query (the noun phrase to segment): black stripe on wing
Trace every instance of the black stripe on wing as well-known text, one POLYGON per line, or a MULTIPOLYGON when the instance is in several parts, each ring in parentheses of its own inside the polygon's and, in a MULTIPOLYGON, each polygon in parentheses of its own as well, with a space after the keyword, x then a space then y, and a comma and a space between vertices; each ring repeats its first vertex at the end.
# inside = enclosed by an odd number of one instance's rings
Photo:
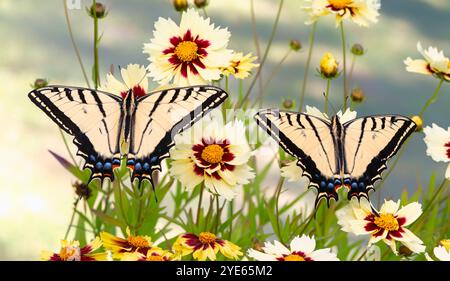
MULTIPOLYGON (((85 95, 87 92, 92 96, 103 116, 106 116, 102 103, 96 91, 86 88, 59 86, 48 86, 42 88, 36 89, 30 92, 28 96, 33 103, 37 106, 63 130, 74 137, 73 143, 77 146, 78 150, 76 154, 86 160, 83 168, 87 168, 92 171, 89 182, 96 178, 100 178, 103 182, 104 178, 114 179, 113 170, 114 165, 120 164, 120 158, 107 157, 103 157, 95 150, 94 146, 87 136, 81 130, 67 115, 58 108, 44 92, 51 93, 54 95, 60 95, 59 100, 67 98, 68 102, 75 102, 75 94, 82 103, 87 103, 85 95), (61 95, 63 92, 65 96, 61 95)), ((101 92, 121 104, 121 98, 112 94, 101 92)))
MULTIPOLYGON (((328 204, 331 199, 338 200, 338 196, 334 186, 341 184, 336 182, 336 179, 327 178, 321 173, 316 164, 309 155, 306 154, 303 150, 293 143, 291 139, 278 129, 266 115, 271 115, 278 118, 281 112, 277 109, 266 109, 258 112, 254 117, 258 125, 262 128, 288 153, 298 159, 297 164, 302 170, 302 176, 306 176, 309 181, 309 187, 313 187, 317 189, 318 192, 315 203, 317 207, 323 197, 326 199, 328 204)), ((295 114, 299 117, 302 113, 291 113, 284 111, 283 112, 287 114, 288 123, 293 121, 291 115, 295 114)), ((304 129, 306 124, 302 124, 298 118, 297 123, 304 129)), ((303 113, 309 120, 309 116, 303 113)), ((310 126, 314 127, 310 121, 310 126)), ((319 141, 320 143, 320 139, 317 135, 319 141)))
MULTIPOLYGON (((229 95, 223 90, 217 87, 204 85, 206 86, 194 86, 171 89, 170 90, 174 90, 174 94, 169 103, 173 103, 179 96, 181 90, 186 90, 182 99, 184 102, 191 96, 193 92, 201 92, 205 94, 209 92, 210 96, 203 101, 200 105, 193 109, 167 132, 160 140, 154 140, 159 142, 158 143, 153 151, 148 155, 144 157, 134 159, 132 154, 130 153, 127 161, 127 165, 132 171, 131 180, 138 179, 138 181, 147 180, 153 185, 152 178, 153 171, 157 170, 161 171, 161 161, 169 157, 169 149, 174 146, 173 138, 175 135, 187 129, 209 112, 221 104, 229 95)), ((158 105, 164 98, 169 90, 165 90, 163 90, 155 103, 154 107, 150 110, 149 115, 151 118, 152 113, 157 109, 158 105)), ((137 100, 138 104, 152 95, 149 94, 137 100)), ((147 128, 152 119, 150 119, 145 129, 147 128)))
MULTIPOLYGON (((386 118, 390 118, 389 122, 394 123, 400 121, 405 122, 397 131, 389 142, 371 161, 368 165, 364 174, 358 178, 350 178, 344 179, 344 184, 349 187, 348 197, 349 201, 352 197, 356 197, 359 199, 362 197, 369 198, 368 193, 374 190, 374 183, 377 181, 382 179, 382 172, 387 169, 386 162, 395 155, 403 144, 416 129, 416 124, 407 117, 396 115, 389 116, 375 116, 365 117, 361 125, 361 132, 360 141, 357 148, 357 152, 360 149, 362 136, 367 129, 366 122, 368 118, 372 118, 372 124, 371 131, 375 130, 377 123, 376 125, 375 117, 381 117, 381 129, 383 130, 386 125, 386 118)), ((351 123, 360 119, 359 118, 347 122, 343 125, 346 130, 351 123)))

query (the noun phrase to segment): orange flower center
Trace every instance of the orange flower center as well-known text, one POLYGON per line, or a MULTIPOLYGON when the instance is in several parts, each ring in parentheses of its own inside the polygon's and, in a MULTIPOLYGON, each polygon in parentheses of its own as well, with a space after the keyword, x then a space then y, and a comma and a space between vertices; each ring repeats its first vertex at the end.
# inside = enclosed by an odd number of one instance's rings
POLYGON ((376 217, 375 216, 374 222, 377 226, 383 229, 390 231, 395 231, 399 229, 399 224, 397 219, 391 214, 380 214, 380 216, 376 217))
POLYGON ((211 145, 206 146, 203 150, 201 154, 201 158, 209 163, 214 164, 221 162, 224 154, 224 152, 223 148, 219 145, 215 144, 211 144, 211 145))
POLYGON ((157 255, 152 255, 147 257, 147 261, 164 261, 164 260, 163 256, 157 255))
POLYGON ((329 4, 335 9, 343 9, 347 7, 351 4, 352 4, 353 0, 328 0, 329 4))
POLYGON ((201 232, 199 235, 199 239, 202 244, 209 244, 215 242, 216 238, 217 237, 213 234, 209 232, 201 232))
POLYGON ((61 248, 59 255, 61 259, 61 260, 65 261, 72 260, 79 260, 80 258, 80 252, 78 247, 66 246, 68 247, 65 247, 61 248))
POLYGON ((446 240, 441 240, 440 243, 443 247, 444 246, 448 253, 449 251, 450 253, 450 239, 444 239, 446 240))
POLYGON ((180 60, 183 62, 190 62, 194 60, 198 57, 197 51, 198 47, 196 43, 191 41, 184 41, 179 43, 176 47, 174 51, 175 54, 178 58, 180 60))
POLYGON ((305 261, 305 259, 299 255, 295 254, 291 254, 285 257, 284 258, 285 261, 305 261))
POLYGON ((128 243, 137 248, 147 248, 151 246, 147 239, 141 236, 133 236, 129 235, 127 239, 128 243))

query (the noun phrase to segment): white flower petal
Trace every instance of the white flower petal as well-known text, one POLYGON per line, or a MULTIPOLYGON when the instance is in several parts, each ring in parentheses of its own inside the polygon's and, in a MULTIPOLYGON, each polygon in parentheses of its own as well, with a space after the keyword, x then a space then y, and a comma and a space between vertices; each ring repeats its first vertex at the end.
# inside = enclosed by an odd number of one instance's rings
POLYGON ((306 254, 307 256, 315 250, 316 244, 314 237, 310 237, 306 235, 302 235, 301 237, 297 236, 292 240, 290 244, 291 252, 298 251, 300 251, 306 254))
POLYGON ((422 211, 421 204, 417 202, 413 202, 401 208, 397 213, 398 218, 405 218, 406 220, 405 224, 402 226, 406 226, 414 222, 422 213, 422 211))
POLYGON ((387 214, 396 214, 399 208, 400 204, 400 200, 397 201, 397 202, 390 200, 385 200, 385 201, 380 210, 380 213, 387 214))
POLYGON ((248 256, 258 261, 275 261, 277 260, 275 255, 263 253, 255 250, 253 249, 249 249, 247 253, 248 256))
POLYGON ((439 246, 434 248, 433 252, 436 258, 437 258, 442 261, 450 261, 450 251, 449 251, 443 246, 439 246))

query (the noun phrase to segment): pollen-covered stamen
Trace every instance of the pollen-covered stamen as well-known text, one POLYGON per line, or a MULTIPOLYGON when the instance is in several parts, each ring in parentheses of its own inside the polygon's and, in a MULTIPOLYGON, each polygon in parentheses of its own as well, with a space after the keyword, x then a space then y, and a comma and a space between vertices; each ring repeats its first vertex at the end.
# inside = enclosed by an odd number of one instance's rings
POLYGON ((216 237, 213 233, 207 232, 201 232, 199 235, 199 241, 203 244, 210 244, 215 242, 216 241, 216 237))
POLYGON ((375 217, 374 219, 374 223, 379 227, 386 230, 391 231, 397 231, 399 228, 399 224, 397 218, 396 218, 391 214, 379 214, 381 215, 375 217))
POLYGON ((450 159, 450 142, 449 142, 444 145, 446 148, 447 149, 446 152, 447 157, 450 159))
POLYGON ((80 248, 78 247, 71 246, 68 246, 61 248, 59 255, 61 260, 66 261, 79 261, 80 259, 80 248))
POLYGON ((305 261, 305 260, 302 256, 294 254, 291 254, 285 257, 284 258, 285 261, 305 261))
POLYGON ((164 261, 164 257, 159 255, 152 255, 147 257, 147 261, 164 261))
POLYGON ((334 10, 339 10, 347 8, 351 3, 352 5, 353 0, 328 0, 329 4, 329 7, 333 9, 334 10))
POLYGON ((224 150, 223 149, 220 145, 214 144, 210 144, 204 148, 201 154, 201 158, 209 163, 214 164, 221 162, 224 154, 224 150))
POLYGON ((180 61, 185 62, 190 62, 198 58, 197 50, 198 52, 198 46, 195 42, 191 41, 183 41, 178 44, 175 49, 174 52, 180 61))
POLYGON ((128 243, 134 247, 139 248, 146 248, 151 246, 147 239, 141 236, 135 236, 129 235, 127 239, 128 243))

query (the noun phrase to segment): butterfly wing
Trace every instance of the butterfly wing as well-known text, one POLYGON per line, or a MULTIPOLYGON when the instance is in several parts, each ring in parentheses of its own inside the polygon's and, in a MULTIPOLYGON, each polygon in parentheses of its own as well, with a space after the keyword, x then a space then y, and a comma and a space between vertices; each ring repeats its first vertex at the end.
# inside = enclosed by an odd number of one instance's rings
POLYGON ((220 88, 209 86, 195 86, 191 87, 175 88, 151 93, 138 99, 130 148, 127 165, 132 171, 132 181, 136 178, 140 181, 143 179, 147 179, 151 182, 152 171, 161 169, 161 161, 169 156, 169 149, 174 145, 173 140, 174 135, 186 129, 200 119, 211 110, 219 105, 227 98, 228 94, 220 88))
POLYGON ((354 196, 368 198, 368 191, 373 190, 373 183, 381 178, 381 174, 386 168, 386 162, 395 155, 402 145, 414 131, 416 127, 415 123, 410 119, 406 117, 395 115, 387 115, 385 116, 370 116, 349 121, 343 124, 344 128, 344 139, 343 143, 344 151, 344 173, 345 181, 351 180, 348 184, 350 189, 348 196, 349 199, 354 196))
POLYGON ((28 95, 32 102, 36 105, 43 111, 63 130, 74 137, 73 143, 78 147, 77 155, 81 156, 85 161, 84 168, 89 168, 92 172, 90 181, 94 178, 101 178, 102 180, 106 177, 113 180, 113 166, 120 162, 120 149, 119 138, 120 126, 123 115, 121 108, 122 99, 118 96, 103 92, 85 88, 58 86, 49 86, 31 91, 28 95))
POLYGON ((298 159, 297 165, 302 168, 303 173, 310 181, 309 186, 318 189, 318 194, 316 204, 323 198, 327 198, 327 202, 331 197, 337 200, 338 196, 335 190, 335 182, 334 175, 338 173, 339 168, 336 145, 331 130, 331 125, 329 121, 309 115, 295 112, 282 111, 269 109, 256 113, 255 118, 260 127, 266 130, 268 134, 272 136, 286 152, 298 159))

